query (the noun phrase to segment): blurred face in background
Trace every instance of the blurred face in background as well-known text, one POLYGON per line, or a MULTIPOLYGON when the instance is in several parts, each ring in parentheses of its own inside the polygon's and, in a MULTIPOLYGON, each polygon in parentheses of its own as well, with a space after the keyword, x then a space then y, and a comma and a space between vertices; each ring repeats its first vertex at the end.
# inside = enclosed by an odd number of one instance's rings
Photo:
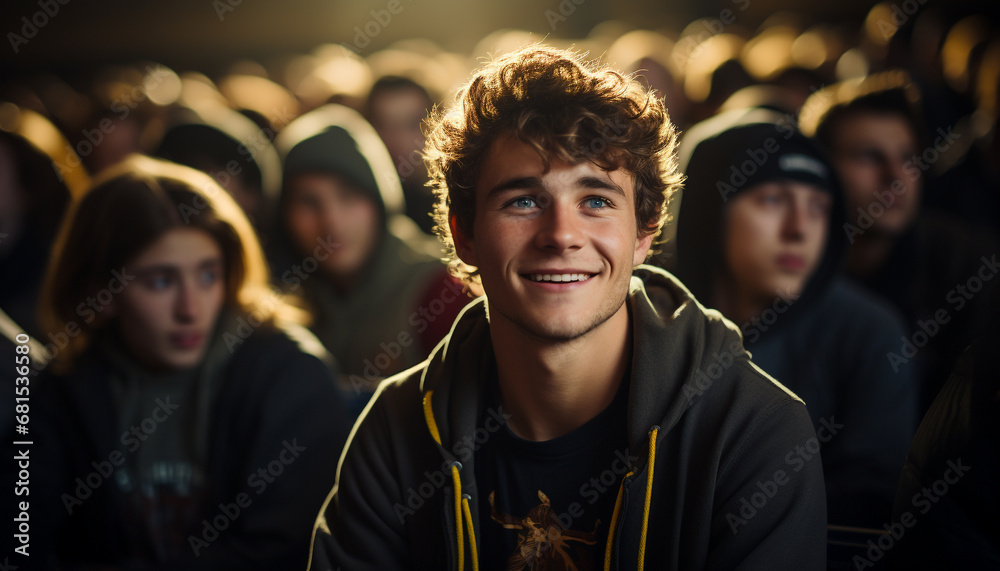
POLYGON ((361 189, 342 178, 332 174, 317 173, 297 175, 288 181, 286 191, 285 223, 290 237, 301 255, 315 257, 324 271, 337 281, 349 282, 360 272, 378 244, 381 231, 380 211, 378 205, 361 189))
POLYGON ((734 196, 726 206, 725 260, 730 287, 744 299, 752 299, 768 305, 779 295, 798 296, 819 265, 826 243, 832 199, 830 194, 815 186, 793 181, 772 181, 756 185, 734 196))
POLYGON ((848 210, 847 221, 859 225, 859 208, 873 219, 871 228, 889 235, 898 235, 907 229, 917 216, 921 198, 921 166, 914 158, 918 152, 917 137, 909 123, 902 115, 875 113, 856 113, 844 117, 835 128, 831 153, 831 158, 843 182, 848 210))
POLYGON ((158 370, 173 370, 194 367, 204 357, 220 312, 225 302, 225 265, 220 247, 208 233, 194 228, 178 228, 169 231, 126 266, 126 272, 134 277, 115 299, 112 306, 123 342, 134 358, 146 367, 158 370))
POLYGON ((421 130, 421 123, 425 119, 432 104, 419 89, 402 87, 395 89, 386 89, 380 92, 371 99, 369 106, 370 119, 373 126, 386 146, 401 178, 406 179, 423 168, 423 163, 415 153, 424 147, 425 138, 421 130))

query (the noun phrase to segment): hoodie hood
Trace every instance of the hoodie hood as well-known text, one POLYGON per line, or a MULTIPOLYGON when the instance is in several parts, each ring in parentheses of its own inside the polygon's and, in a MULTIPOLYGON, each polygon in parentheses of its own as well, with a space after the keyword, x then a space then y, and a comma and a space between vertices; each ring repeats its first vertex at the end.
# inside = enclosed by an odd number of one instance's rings
MULTIPOLYGON (((650 428, 657 426, 661 435, 668 433, 705 389, 707 376, 717 367, 730 368, 737 360, 750 358, 743 348, 739 331, 717 311, 704 308, 678 280, 662 269, 643 265, 633 271, 627 303, 636 342, 633 348, 628 415, 629 447, 635 451, 646 450, 650 428), (654 379, 664 379, 670 382, 647 382, 654 379)), ((442 445, 449 450, 456 436, 475 432, 478 413, 486 407, 488 368, 493 366, 493 358, 483 354, 481 347, 492 347, 486 313, 486 297, 480 297, 466 307, 455 322, 451 331, 432 353, 421 379, 421 393, 426 395, 433 390, 432 413, 442 445), (452 382, 453 379, 469 379, 470 382, 452 382)))
MULTIPOLYGON (((682 284, 662 269, 642 265, 633 272, 627 304, 634 340, 629 386, 627 426, 630 460, 629 470, 621 482, 608 530, 604 569, 610 569, 617 527, 625 506, 626 489, 634 477, 646 481, 640 520, 641 534, 636 560, 644 561, 647 531, 650 519, 657 450, 689 410, 714 388, 731 384, 724 381, 715 386, 715 381, 734 372, 737 364, 749 361, 738 331, 716 311, 703 308, 682 284)), ((427 428, 442 453, 452 477, 454 502, 453 525, 460 571, 464 571, 464 548, 468 542, 473 562, 477 561, 474 498, 464 491, 473 488, 474 453, 458 441, 461 434, 474 434, 479 417, 503 411, 486 412, 488 368, 494 366, 486 312, 486 298, 482 297, 467 306, 456 321, 451 332, 431 354, 419 382, 427 428)), ((710 395, 709 400, 727 400, 724 390, 718 389, 719 395, 710 395)))
POLYGON ((782 179, 803 182, 825 189, 832 197, 826 242, 820 263, 787 315, 794 315, 810 304, 830 283, 839 271, 847 246, 846 236, 842 230, 845 222, 845 209, 842 189, 833 167, 818 144, 803 135, 782 115, 770 110, 758 108, 727 112, 693 126, 682 140, 679 151, 680 165, 686 176, 678 217, 677 244, 677 275, 699 299, 712 304, 713 285, 723 271, 724 215, 727 200, 759 183, 782 179))
POLYGON ((190 108, 180 108, 173 119, 174 123, 166 132, 155 154, 166 159, 202 170, 219 170, 228 175, 228 165, 237 165, 240 170, 232 170, 247 181, 249 186, 258 188, 267 204, 274 204, 280 189, 280 160, 274 147, 260 128, 247 117, 229 108, 218 106, 205 106, 198 109, 190 108))
POLYGON ((284 171, 283 183, 297 175, 307 173, 323 173, 341 176, 365 192, 379 207, 385 221, 405 211, 402 187, 396 169, 386 148, 373 127, 358 113, 347 107, 337 104, 328 104, 303 115, 293 121, 281 131, 275 142, 282 159, 284 171))
MULTIPOLYGON (((629 458, 617 457, 626 466, 616 486, 605 481, 600 493, 616 494, 603 547, 605 569, 718 569, 757 568, 819 569, 825 553, 826 518, 821 462, 813 461, 789 472, 788 451, 816 437, 803 403, 750 362, 737 329, 716 311, 703 308, 680 282, 663 270, 643 265, 634 270, 627 303, 633 335, 626 419, 629 458), (790 475, 787 484, 751 522, 731 518, 753 494, 761 494, 760 482, 780 473, 790 475)), ((478 536, 491 517, 487 490, 476 477, 477 453, 482 436, 501 429, 506 419, 502 408, 492 409, 490 370, 495 363, 486 311, 485 297, 468 304, 426 362, 382 383, 355 429, 341 461, 337 485, 317 521, 311 568, 405 568, 409 561, 420 560, 437 569, 478 569, 478 536)))

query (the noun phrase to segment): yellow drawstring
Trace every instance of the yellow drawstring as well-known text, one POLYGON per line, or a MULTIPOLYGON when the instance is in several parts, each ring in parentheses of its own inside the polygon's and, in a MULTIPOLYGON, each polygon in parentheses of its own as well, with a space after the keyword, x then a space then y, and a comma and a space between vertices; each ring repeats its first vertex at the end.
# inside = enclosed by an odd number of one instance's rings
POLYGON ((634 471, 629 471, 622 480, 620 485, 612 515, 612 518, 608 530, 608 536, 606 545, 604 571, 610 571, 613 540, 619 517, 622 501, 624 484, 626 480, 634 474, 634 471))
POLYGON ((463 520, 461 496, 461 483, 459 471, 460 464, 457 461, 452 463, 451 468, 453 480, 455 503, 455 514, 456 534, 458 550, 458 571, 464 571, 464 550, 463 525, 463 520))
MULTIPOLYGON (((637 566, 638 571, 642 571, 644 567, 645 549, 651 500, 654 470, 656 439, 660 426, 655 426, 650 429, 649 436, 648 469, 644 507, 637 566)), ((625 482, 635 473, 630 470, 621 481, 608 532, 605 554, 604 571, 610 571, 611 567, 612 549, 615 533, 619 519, 625 482)))
POLYGON ((650 429, 649 436, 648 469, 642 527, 640 537, 640 542, 638 558, 638 571, 643 571, 644 567, 644 560, 650 508, 655 464, 656 437, 660 426, 655 426, 650 429))
POLYGON ((467 494, 463 494, 462 500, 463 502, 463 510, 465 515, 468 528, 473 571, 478 571, 478 558, 477 545, 469 502, 472 497, 467 494))
MULTIPOLYGON (((455 520, 458 555, 458 571, 464 571, 464 547, 463 524, 468 526, 470 542, 470 550, 472 557, 473 571, 478 571, 478 555, 473 523, 468 500, 470 496, 463 494, 460 475, 461 463, 455 460, 451 465, 455 502, 455 520)), ((427 391, 423 399, 423 409, 426 423, 432 436, 437 443, 441 446, 441 437, 434 418, 431 404, 433 391, 427 391)))
POLYGON ((434 418, 431 406, 431 399, 433 394, 433 390, 428 390, 423 399, 423 409, 426 423, 432 436, 437 443, 437 444, 441 445, 441 439, 439 431, 434 418))

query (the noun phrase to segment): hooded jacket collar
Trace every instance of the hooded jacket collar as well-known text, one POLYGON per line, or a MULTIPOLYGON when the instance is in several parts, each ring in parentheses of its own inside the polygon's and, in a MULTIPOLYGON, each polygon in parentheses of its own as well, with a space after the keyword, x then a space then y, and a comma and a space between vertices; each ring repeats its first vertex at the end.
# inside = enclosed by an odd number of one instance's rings
MULTIPOLYGON (((628 410, 628 433, 631 453, 646 449, 650 427, 659 426, 660 439, 676 425, 701 392, 711 389, 709 381, 722 353, 732 354, 729 364, 745 356, 739 332, 715 310, 705 309, 677 279, 662 269, 643 265, 633 272, 627 301, 634 335, 628 410)), ((486 297, 481 297, 468 305, 456 320, 450 333, 433 351, 421 377, 420 391, 425 396, 433 390, 431 412, 446 458, 454 459, 453 446, 463 434, 473 434, 486 405, 487 393, 487 367, 493 366, 491 339, 486 314, 486 297)))

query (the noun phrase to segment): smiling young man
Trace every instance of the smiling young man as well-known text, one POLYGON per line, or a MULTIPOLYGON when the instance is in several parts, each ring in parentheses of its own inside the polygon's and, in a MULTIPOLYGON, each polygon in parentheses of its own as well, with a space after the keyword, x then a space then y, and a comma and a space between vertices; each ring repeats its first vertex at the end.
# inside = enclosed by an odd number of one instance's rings
POLYGON ((820 459, 795 455, 816 443, 803 402, 752 365, 733 324, 699 305, 679 282, 662 270, 641 266, 665 218, 667 198, 681 183, 674 156, 675 134, 661 102, 631 79, 568 52, 534 45, 496 60, 477 71, 450 111, 435 118, 426 153, 437 194, 439 230, 453 252, 452 269, 463 279, 480 281, 486 296, 468 305, 428 361, 383 383, 357 425, 341 460, 337 482, 316 522, 311 569, 633 569, 776 568, 819 569, 825 567, 825 503, 820 459))

